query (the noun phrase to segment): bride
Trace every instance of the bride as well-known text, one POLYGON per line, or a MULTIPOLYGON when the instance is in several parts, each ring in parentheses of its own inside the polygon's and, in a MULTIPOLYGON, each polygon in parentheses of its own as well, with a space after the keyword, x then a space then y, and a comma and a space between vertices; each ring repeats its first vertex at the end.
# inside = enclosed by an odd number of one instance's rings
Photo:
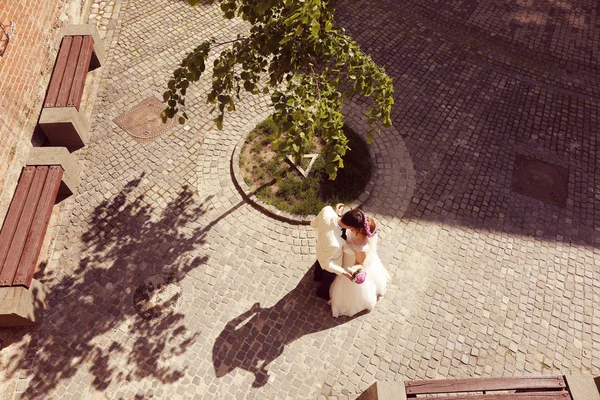
POLYGON ((357 209, 347 213, 342 217, 340 225, 346 228, 346 243, 343 248, 343 260, 342 267, 347 271, 354 274, 360 269, 366 274, 364 281, 360 283, 362 276, 357 276, 353 281, 344 275, 338 275, 332 284, 330 290, 330 301, 333 317, 343 316, 352 316, 364 310, 371 311, 374 307, 379 296, 385 295, 387 285, 391 278, 377 254, 377 243, 376 220, 357 209))

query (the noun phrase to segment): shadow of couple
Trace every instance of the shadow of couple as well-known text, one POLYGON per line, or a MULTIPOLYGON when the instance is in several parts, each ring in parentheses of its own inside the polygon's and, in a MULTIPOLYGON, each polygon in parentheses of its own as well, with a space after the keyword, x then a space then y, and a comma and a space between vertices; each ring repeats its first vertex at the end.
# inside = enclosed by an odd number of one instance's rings
POLYGON ((243 369, 254 374, 255 379, 251 387, 263 387, 269 380, 268 366, 283 353, 286 345, 291 343, 305 335, 329 329, 345 323, 363 314, 359 313, 352 317, 332 318, 330 307, 325 301, 314 294, 318 285, 313 279, 313 272, 311 268, 302 278, 294 288, 271 307, 263 308, 256 302, 251 308, 228 322, 214 343, 212 357, 216 376, 220 378, 238 368, 243 369))

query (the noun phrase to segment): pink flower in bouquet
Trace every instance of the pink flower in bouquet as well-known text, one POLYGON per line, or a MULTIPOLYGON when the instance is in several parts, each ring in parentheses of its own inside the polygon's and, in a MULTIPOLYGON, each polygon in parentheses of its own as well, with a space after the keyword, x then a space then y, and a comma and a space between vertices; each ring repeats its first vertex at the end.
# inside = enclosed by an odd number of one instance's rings
POLYGON ((363 284, 366 279, 366 272, 361 269, 359 269, 354 273, 352 281, 357 284, 363 284))

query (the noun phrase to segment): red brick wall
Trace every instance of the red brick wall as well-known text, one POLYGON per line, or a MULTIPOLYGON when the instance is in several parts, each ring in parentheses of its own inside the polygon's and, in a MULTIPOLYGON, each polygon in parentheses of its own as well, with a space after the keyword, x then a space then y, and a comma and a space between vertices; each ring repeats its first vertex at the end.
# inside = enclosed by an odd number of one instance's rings
POLYGON ((11 21, 15 21, 16 27, 4 54, 0 59, 0 193, 5 187, 10 188, 15 187, 6 180, 8 168, 15 160, 18 144, 24 136, 31 137, 32 133, 31 119, 39 117, 32 114, 43 93, 42 83, 47 81, 47 76, 52 65, 49 61, 50 50, 59 26, 58 18, 63 9, 65 0, 0 0, 0 23, 4 24, 6 31, 10 30, 11 21))

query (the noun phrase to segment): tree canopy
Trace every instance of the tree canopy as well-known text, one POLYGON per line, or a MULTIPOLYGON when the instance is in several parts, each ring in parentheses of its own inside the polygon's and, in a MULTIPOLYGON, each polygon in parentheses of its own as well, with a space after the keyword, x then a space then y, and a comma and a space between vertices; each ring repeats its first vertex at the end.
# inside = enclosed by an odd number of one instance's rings
MULTIPOLYGON (((251 24, 248 33, 228 42, 218 43, 212 38, 206 40, 188 54, 174 72, 163 98, 167 105, 162 119, 179 117, 179 122, 184 124, 188 116, 185 111, 186 92, 191 83, 198 81, 206 69, 206 63, 211 51, 220 51, 214 62, 212 73, 212 89, 207 96, 207 102, 213 104, 217 128, 222 130, 225 111, 234 111, 242 89, 253 94, 270 93, 273 109, 273 119, 281 129, 273 144, 274 148, 282 157, 290 155, 296 159, 304 154, 314 135, 321 136, 325 144, 324 153, 327 163, 326 170, 331 179, 335 179, 338 169, 343 167, 343 158, 348 148, 347 139, 342 129, 343 124, 342 107, 344 99, 353 96, 369 97, 368 121, 374 128, 367 133, 367 142, 372 142, 373 133, 392 124, 390 115, 394 91, 391 78, 334 21, 334 9, 339 0, 204 0, 208 4, 218 3, 225 18, 239 17, 251 24)), ((193 7, 203 0, 187 0, 193 7)))

